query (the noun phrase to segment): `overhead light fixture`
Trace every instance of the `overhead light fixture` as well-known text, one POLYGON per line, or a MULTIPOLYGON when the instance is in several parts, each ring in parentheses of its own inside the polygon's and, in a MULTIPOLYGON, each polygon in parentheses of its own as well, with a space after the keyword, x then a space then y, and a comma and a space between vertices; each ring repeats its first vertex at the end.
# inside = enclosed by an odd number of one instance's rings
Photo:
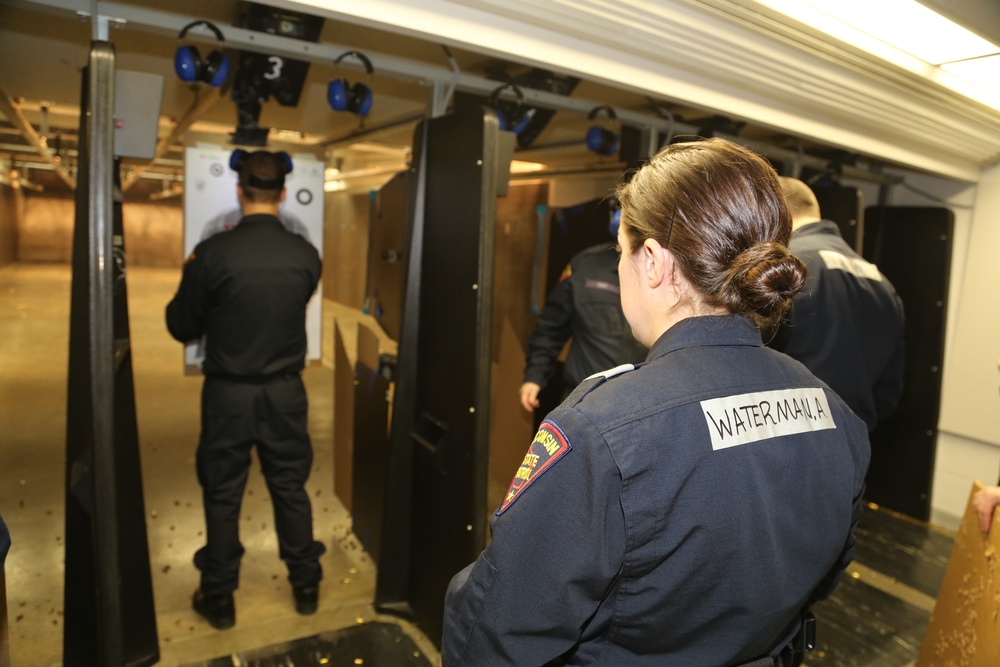
POLYGON ((801 0, 806 4, 829 16, 931 64, 936 65, 990 55, 999 51, 998 47, 914 0, 839 0, 835 2, 812 0, 801 0))
POLYGON ((539 163, 519 160, 512 160, 510 164, 510 173, 525 173, 539 171, 546 169, 547 165, 539 163))
POLYGON ((302 142, 306 138, 303 132, 295 130, 279 129, 275 129, 271 132, 275 139, 281 141, 302 142))
POLYGON ((1000 110, 1000 47, 913 0, 756 0, 762 4, 876 56, 922 75, 963 95, 974 99, 1000 110))

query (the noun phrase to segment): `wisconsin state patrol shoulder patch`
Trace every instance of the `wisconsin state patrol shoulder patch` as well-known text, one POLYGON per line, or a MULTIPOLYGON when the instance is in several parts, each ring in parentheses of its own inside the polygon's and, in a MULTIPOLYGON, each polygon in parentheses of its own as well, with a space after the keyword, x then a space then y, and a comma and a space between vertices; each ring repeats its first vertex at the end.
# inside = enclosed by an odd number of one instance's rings
POLYGON ((541 425, 521 465, 516 474, 500 507, 496 512, 497 517, 501 514, 543 473, 551 467, 561 458, 572 449, 572 445, 558 426, 551 422, 545 421, 541 425))
POLYGON ((564 268, 560 276, 559 277, 558 282, 561 282, 572 277, 573 271, 571 264, 567 264, 564 268))

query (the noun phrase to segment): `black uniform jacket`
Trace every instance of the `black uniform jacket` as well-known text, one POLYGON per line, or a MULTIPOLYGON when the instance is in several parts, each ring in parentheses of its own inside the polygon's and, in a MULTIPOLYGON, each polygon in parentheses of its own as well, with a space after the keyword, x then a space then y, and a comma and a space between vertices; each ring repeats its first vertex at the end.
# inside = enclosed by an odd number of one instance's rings
POLYGON ((809 273, 806 288, 793 299, 791 312, 769 345, 800 361, 825 382, 873 429, 877 422, 894 413, 902 394, 904 363, 904 311, 902 302, 891 283, 876 267, 859 256, 844 240, 834 222, 825 220, 799 227, 791 236, 789 250, 806 264, 809 273))
POLYGON ((307 344, 305 325, 306 307, 317 286, 321 273, 321 261, 317 249, 300 236, 286 230, 278 218, 268 215, 252 215, 245 218, 232 230, 217 234, 198 244, 187 260, 178 292, 165 310, 167 326, 173 338, 186 343, 206 336, 206 356, 202 367, 206 375, 241 377, 264 377, 301 370, 304 366, 307 344))
POLYGON ((624 363, 638 363, 645 358, 647 350, 634 339, 621 307, 618 271, 618 255, 612 242, 590 247, 573 257, 548 297, 527 346, 524 380, 544 387, 551 376, 555 362, 568 340, 572 337, 573 341, 567 355, 564 371, 567 392, 593 373, 624 363))

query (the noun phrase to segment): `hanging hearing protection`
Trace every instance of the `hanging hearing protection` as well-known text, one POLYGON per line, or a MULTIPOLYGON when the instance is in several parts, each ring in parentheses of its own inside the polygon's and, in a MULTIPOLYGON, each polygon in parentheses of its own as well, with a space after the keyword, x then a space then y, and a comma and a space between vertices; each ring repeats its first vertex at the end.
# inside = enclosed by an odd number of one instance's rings
POLYGON ((527 129, 536 112, 535 108, 526 108, 524 104, 524 96, 519 87, 512 83, 508 83, 500 86, 490 93, 489 104, 494 110, 498 118, 499 126, 502 131, 512 131, 518 136, 527 129), (499 106, 499 94, 509 88, 517 97, 514 108, 506 112, 499 106))
MULTIPOLYGON (((280 163, 279 177, 272 179, 264 179, 250 173, 247 178, 247 185, 264 190, 279 190, 284 186, 285 176, 293 171, 293 164, 290 156, 286 151, 272 152, 261 151, 275 157, 280 163)), ((251 154, 242 149, 235 149, 230 157, 229 165, 232 170, 240 173, 251 154)))
POLYGON ((183 45, 178 48, 175 54, 175 71, 181 80, 187 82, 204 82, 214 87, 219 87, 226 81, 229 71, 229 61, 222 51, 224 47, 224 37, 220 29, 210 22, 201 20, 184 25, 177 38, 182 41, 190 29, 197 26, 204 26, 214 33, 219 43, 218 48, 212 51, 202 60, 197 48, 191 45, 183 45))
POLYGON ((611 207, 609 211, 609 225, 608 229, 610 234, 613 238, 617 238, 621 219, 621 210, 620 205, 617 199, 613 198, 611 202, 611 207))
MULTIPOLYGON (((589 128, 586 137, 586 145, 592 151, 601 155, 608 156, 614 155, 617 152, 619 144, 619 138, 617 134, 599 125, 595 125, 589 128)), ((604 110, 607 114, 607 117, 612 121, 617 122, 617 116, 613 109, 607 105, 604 105, 593 108, 588 115, 588 120, 595 120, 604 110)))
MULTIPOLYGON (((347 111, 363 117, 369 113, 373 102, 373 95, 369 86, 361 83, 350 84, 347 80, 338 78, 330 81, 327 94, 328 103, 334 111, 347 111)), ((369 77, 373 74, 373 67, 370 61, 363 53, 356 51, 347 51, 339 56, 335 61, 335 65, 339 64, 344 58, 352 56, 361 61, 369 77)))

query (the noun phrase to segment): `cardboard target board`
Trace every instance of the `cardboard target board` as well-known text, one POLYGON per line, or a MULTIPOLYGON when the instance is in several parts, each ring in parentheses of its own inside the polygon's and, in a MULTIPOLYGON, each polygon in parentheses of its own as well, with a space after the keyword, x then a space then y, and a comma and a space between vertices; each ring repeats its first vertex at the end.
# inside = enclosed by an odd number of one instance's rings
MULTIPOLYGON (((229 167, 232 148, 212 145, 199 144, 185 148, 184 257, 188 256, 199 242, 217 233, 225 233, 239 222, 241 216, 236 190, 238 174, 229 167)), ((279 217, 288 229, 302 235, 316 247, 322 258, 323 238, 323 188, 324 164, 314 154, 289 151, 294 169, 286 176, 285 185, 288 194, 279 208, 279 217)), ((306 328, 308 343, 306 362, 310 363, 321 359, 322 287, 321 281, 307 307, 306 328)), ((184 346, 185 374, 200 374, 204 353, 204 340, 184 346)), ((271 152, 283 149, 271 146, 271 152)))
POLYGON ((984 486, 977 481, 973 486, 960 528, 956 536, 953 550, 916 663, 916 667, 995 667, 1000 664, 1000 571, 997 560, 1000 555, 1000 513, 995 512, 991 531, 987 534, 980 532, 977 513, 972 505, 972 496, 984 486))

